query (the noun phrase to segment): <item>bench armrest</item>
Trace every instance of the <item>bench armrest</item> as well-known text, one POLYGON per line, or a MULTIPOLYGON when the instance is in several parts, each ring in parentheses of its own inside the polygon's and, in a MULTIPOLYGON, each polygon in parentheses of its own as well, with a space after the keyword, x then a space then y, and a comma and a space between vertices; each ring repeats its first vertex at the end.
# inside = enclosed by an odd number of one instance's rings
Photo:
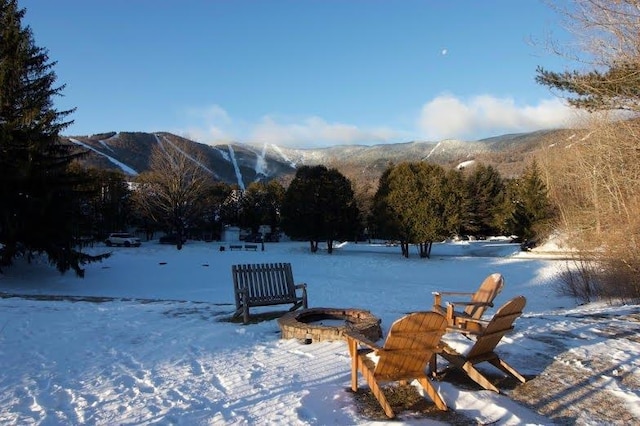
POLYGON ((301 297, 302 308, 307 310, 308 306, 307 293, 307 284, 305 283, 299 283, 301 284, 297 284, 293 287, 296 289, 301 289, 302 294, 301 297))

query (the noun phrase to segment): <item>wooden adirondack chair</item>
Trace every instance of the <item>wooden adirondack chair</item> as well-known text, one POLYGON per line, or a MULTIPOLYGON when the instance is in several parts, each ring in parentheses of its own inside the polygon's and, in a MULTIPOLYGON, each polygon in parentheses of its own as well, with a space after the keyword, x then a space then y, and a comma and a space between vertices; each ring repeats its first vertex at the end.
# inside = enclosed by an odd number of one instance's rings
POLYGON ((487 323, 480 334, 476 335, 475 343, 464 355, 442 342, 442 350, 438 354, 449 361, 451 365, 461 369, 473 380, 487 390, 500 392, 489 380, 476 369, 475 365, 486 361, 502 371, 514 377, 523 383, 527 380, 514 368, 508 364, 496 354, 495 349, 498 344, 506 333, 513 329, 513 323, 521 315, 526 303, 525 297, 518 296, 504 304, 487 323))
POLYGON ((487 308, 493 307, 493 300, 502 290, 504 286, 504 279, 502 275, 498 273, 494 273, 486 277, 475 293, 465 292, 433 292, 434 298, 433 310, 446 316, 449 327, 479 332, 482 329, 481 324, 475 321, 481 319, 487 308), (464 301, 447 301, 447 306, 443 306, 442 295, 451 296, 470 296, 470 300, 464 301), (464 307, 464 310, 455 310, 459 306, 464 307))
POLYGON ((390 419, 395 415, 381 388, 379 383, 396 381, 405 382, 416 379, 439 409, 446 411, 447 406, 429 380, 425 372, 429 362, 435 363, 435 354, 447 325, 445 317, 435 312, 417 312, 405 316, 395 321, 391 327, 383 347, 379 346, 360 334, 348 331, 346 335, 349 352, 352 359, 351 378, 351 389, 356 392, 358 388, 358 371, 362 373, 372 392, 390 419), (369 354, 377 355, 377 360, 372 359, 369 354), (359 345, 366 346, 360 350, 359 345))

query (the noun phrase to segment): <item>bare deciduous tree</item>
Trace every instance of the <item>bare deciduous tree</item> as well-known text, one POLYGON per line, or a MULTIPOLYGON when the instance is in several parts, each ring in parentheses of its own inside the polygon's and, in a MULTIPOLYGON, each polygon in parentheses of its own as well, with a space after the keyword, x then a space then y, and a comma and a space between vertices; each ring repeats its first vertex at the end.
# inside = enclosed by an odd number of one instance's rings
POLYGON ((605 288, 623 290, 625 294, 608 295, 635 298, 640 297, 640 255, 638 249, 640 232, 640 152, 637 141, 640 136, 640 122, 632 120, 605 123, 598 119, 581 138, 547 148, 547 155, 541 157, 549 177, 549 192, 560 214, 560 226, 571 238, 581 257, 591 264, 593 259, 599 260, 598 267, 600 271, 598 278, 605 288), (624 270, 626 277, 622 278, 624 270))
MULTIPOLYGON (((640 234, 640 123, 640 36, 640 0, 573 0, 559 8, 552 5, 561 15, 577 42, 578 52, 568 56, 593 69, 555 73, 538 68, 538 82, 561 92, 570 104, 580 109, 594 112, 584 127, 589 130, 569 141, 563 141, 548 149, 548 154, 542 160, 548 173, 550 194, 555 200, 561 218, 560 225, 572 238, 573 243, 580 251, 579 258, 596 269, 594 274, 588 274, 589 278, 599 281, 598 295, 604 298, 640 299, 640 255, 638 249, 640 234)), ((571 50, 556 48, 562 55, 571 50)))
POLYGON ((137 186, 133 195, 134 202, 141 215, 164 226, 168 231, 176 232, 177 238, 177 249, 181 249, 185 231, 189 225, 198 219, 203 212, 207 191, 213 183, 211 174, 203 165, 202 159, 193 154, 183 150, 172 144, 160 142, 152 151, 150 162, 151 171, 139 175, 137 179, 137 186))

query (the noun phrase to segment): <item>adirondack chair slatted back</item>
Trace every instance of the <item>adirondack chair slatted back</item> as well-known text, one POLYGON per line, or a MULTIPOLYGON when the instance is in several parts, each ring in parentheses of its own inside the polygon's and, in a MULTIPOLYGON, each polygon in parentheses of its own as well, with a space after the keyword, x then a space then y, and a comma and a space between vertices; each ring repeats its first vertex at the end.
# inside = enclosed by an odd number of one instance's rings
POLYGON ((437 349, 438 344, 445 331, 447 324, 446 318, 440 314, 433 312, 416 312, 399 319, 393 323, 386 339, 383 350, 377 353, 380 357, 375 367, 374 376, 387 380, 400 380, 407 378, 419 377, 423 373, 427 363, 437 349))
POLYGON ((509 301, 499 308, 481 334, 477 336, 475 343, 466 356, 469 359, 478 357, 492 353, 504 335, 513 329, 513 324, 517 318, 521 316, 526 303, 526 298, 523 296, 518 296, 509 301))
MULTIPOLYGON (((486 278, 478 289, 473 295, 470 302, 491 303, 502 290, 504 286, 504 279, 502 275, 498 273, 493 273, 486 278)), ((464 312, 470 317, 476 319, 480 319, 488 307, 485 305, 473 306, 475 305, 470 305, 465 308, 464 312)))
POLYGON ((234 290, 237 309, 243 304, 242 295, 246 290, 248 305, 259 306, 286 303, 296 300, 296 291, 292 273, 291 264, 287 263, 275 263, 271 264, 257 264, 233 265, 232 269, 234 281, 234 290))

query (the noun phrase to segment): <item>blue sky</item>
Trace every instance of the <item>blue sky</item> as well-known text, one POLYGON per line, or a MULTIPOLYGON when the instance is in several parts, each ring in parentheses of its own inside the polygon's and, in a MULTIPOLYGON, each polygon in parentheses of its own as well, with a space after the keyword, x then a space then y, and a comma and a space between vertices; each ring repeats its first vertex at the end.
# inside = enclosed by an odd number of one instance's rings
POLYGON ((454 138, 472 141, 490 136, 570 125, 571 112, 547 88, 534 83, 536 66, 561 71, 572 67, 530 40, 543 40, 550 34, 556 39, 563 38, 558 15, 540 0, 435 1, 419 0, 289 0, 285 1, 127 0, 92 1, 82 0, 20 0, 20 6, 28 9, 23 23, 32 27, 36 44, 48 50, 60 84, 66 84, 63 97, 55 99, 57 109, 75 108, 74 123, 63 133, 76 136, 112 131, 168 131, 205 143, 229 142, 268 143, 298 147, 317 147, 341 144, 371 144, 454 138))

